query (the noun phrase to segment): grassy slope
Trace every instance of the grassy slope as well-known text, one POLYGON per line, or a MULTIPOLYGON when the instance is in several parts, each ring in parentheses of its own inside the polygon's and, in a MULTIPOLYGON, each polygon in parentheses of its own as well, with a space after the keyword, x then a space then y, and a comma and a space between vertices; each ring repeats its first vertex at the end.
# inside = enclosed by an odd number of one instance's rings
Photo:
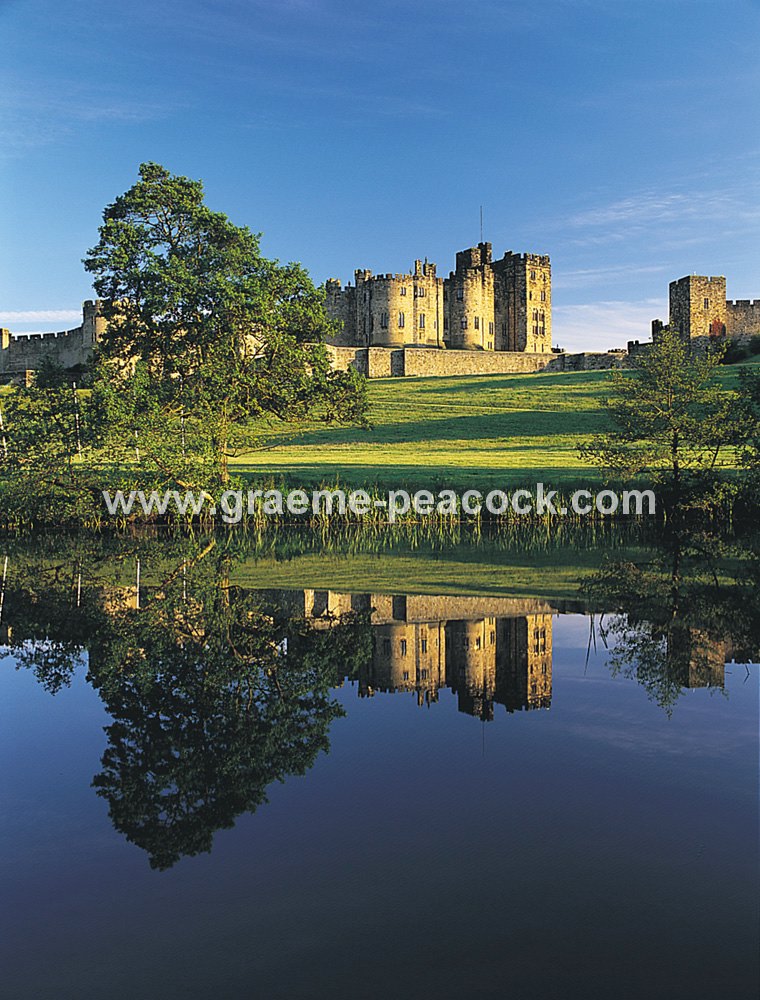
POLYGON ((274 435, 275 447, 238 460, 237 467, 249 473, 280 473, 304 483, 339 480, 348 484, 481 486, 534 481, 538 473, 547 473, 553 484, 574 481, 586 475, 577 455, 576 443, 603 429, 604 422, 600 404, 606 393, 607 373, 593 373, 374 380, 369 385, 373 429, 307 427, 298 436, 274 435))
MULTIPOLYGON (((292 430, 274 431, 272 447, 237 460, 237 469, 259 479, 263 472, 299 485, 339 481, 348 485, 477 487, 524 486, 541 480, 553 486, 583 485, 599 480, 598 472, 580 461, 576 445, 605 429, 605 415, 600 406, 609 389, 608 372, 374 380, 369 385, 373 428, 367 431, 354 428, 305 427, 296 435, 292 430)), ((721 369, 721 379, 726 387, 735 385, 737 365, 721 369)))

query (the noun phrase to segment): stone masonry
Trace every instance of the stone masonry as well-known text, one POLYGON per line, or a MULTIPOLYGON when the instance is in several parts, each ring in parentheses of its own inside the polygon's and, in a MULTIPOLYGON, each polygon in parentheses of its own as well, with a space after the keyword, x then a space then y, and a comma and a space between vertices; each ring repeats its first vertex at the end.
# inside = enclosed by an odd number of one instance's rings
POLYGON ((37 369, 46 357, 68 369, 80 369, 86 366, 95 345, 105 330, 106 320, 101 316, 98 303, 89 300, 83 303, 83 320, 81 325, 71 330, 53 333, 14 336, 6 329, 0 330, 0 378, 9 379, 37 369))
POLYGON ((507 252, 502 259, 493 261, 491 244, 481 242, 477 246, 457 253, 455 269, 445 280, 437 276, 435 264, 417 260, 411 273, 374 275, 369 270, 356 270, 354 285, 341 286, 340 280, 332 279, 326 283, 328 314, 340 323, 341 330, 331 343, 338 347, 382 347, 399 349, 416 346, 473 351, 551 353, 551 272, 549 256, 507 252))
POLYGON ((731 301, 726 299, 726 278, 722 276, 708 276, 690 275, 671 282, 669 288, 669 324, 690 339, 727 336, 737 340, 760 334, 760 300, 743 300, 731 301))

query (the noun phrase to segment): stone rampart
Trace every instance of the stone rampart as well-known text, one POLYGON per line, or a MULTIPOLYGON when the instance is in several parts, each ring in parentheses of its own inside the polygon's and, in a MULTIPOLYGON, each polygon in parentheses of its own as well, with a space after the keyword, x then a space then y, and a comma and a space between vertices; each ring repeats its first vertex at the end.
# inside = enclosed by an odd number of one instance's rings
POLYGON ((11 375, 37 369, 46 358, 68 369, 86 366, 96 343, 105 329, 105 321, 101 316, 96 302, 86 301, 83 307, 83 322, 79 327, 62 332, 13 336, 8 330, 2 330, 0 341, 0 375, 11 375))
POLYGON ((563 372, 605 370, 631 366, 629 354, 623 351, 613 351, 609 352, 587 352, 572 354, 565 353, 554 355, 544 370, 548 372, 563 372))
POLYGON ((532 354, 521 352, 457 350, 449 350, 418 348, 409 348, 404 350, 404 375, 409 376, 448 376, 529 373, 544 370, 555 356, 548 353, 532 354))
POLYGON ((326 346, 336 370, 344 371, 352 368, 370 378, 448 376, 481 375, 600 370, 630 366, 630 359, 625 352, 589 352, 577 354, 531 353, 522 352, 458 350, 414 347, 394 348, 371 347, 367 348, 326 346))
POLYGON ((760 300, 727 300, 726 305, 726 331, 728 336, 736 339, 760 334, 760 300))

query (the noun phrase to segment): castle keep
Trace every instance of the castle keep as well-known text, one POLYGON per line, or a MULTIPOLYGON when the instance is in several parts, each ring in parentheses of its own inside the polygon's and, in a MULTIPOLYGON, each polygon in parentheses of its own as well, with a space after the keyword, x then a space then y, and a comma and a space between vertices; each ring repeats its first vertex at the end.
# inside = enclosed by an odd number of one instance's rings
POLYGON ((457 253, 455 270, 445 279, 437 276, 436 265, 418 260, 410 274, 373 275, 369 270, 356 270, 354 285, 341 286, 340 280, 332 279, 326 283, 328 315, 340 323, 341 330, 332 341, 333 346, 366 348, 377 347, 401 349, 409 347, 448 348, 452 350, 514 352, 537 354, 551 353, 551 273, 549 256, 508 252, 499 260, 492 260, 492 244, 480 242, 477 246, 457 253))

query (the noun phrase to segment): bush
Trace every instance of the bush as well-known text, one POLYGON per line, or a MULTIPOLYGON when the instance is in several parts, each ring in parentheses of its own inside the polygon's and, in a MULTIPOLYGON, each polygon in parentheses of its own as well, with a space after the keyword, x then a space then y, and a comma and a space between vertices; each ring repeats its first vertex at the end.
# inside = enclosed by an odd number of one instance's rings
POLYGON ((722 364, 733 364, 745 360, 749 356, 749 351, 747 347, 735 340, 728 340, 725 352, 722 359, 722 364))

